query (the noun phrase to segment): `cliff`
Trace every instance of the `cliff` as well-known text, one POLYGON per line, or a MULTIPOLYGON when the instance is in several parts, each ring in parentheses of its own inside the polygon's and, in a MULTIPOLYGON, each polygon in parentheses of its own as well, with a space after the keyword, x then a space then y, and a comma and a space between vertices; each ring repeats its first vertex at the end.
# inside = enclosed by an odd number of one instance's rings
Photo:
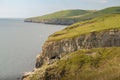
POLYGON ((81 80, 79 79, 86 80, 112 80, 119 80, 120 76, 120 72, 118 71, 120 68, 120 42, 120 22, 119 24, 120 18, 120 14, 114 14, 110 15, 104 16, 91 20, 74 24, 64 29, 49 36, 48 40, 45 43, 42 48, 42 52, 37 56, 36 61, 35 70, 34 68, 33 72, 27 73, 23 76, 23 80, 70 80, 68 79, 75 80, 81 80))
POLYGON ((49 65, 48 63, 43 65, 42 66, 42 67, 36 69, 32 72, 28 73, 25 75, 24 74, 23 80, 97 80, 119 80, 120 78, 120 57, 120 47, 113 47, 109 48, 105 48, 87 49, 82 49, 72 53, 70 53, 61 58, 60 60, 56 58, 57 59, 52 60, 52 61, 49 65))
POLYGON ((33 22, 37 23, 52 24, 66 25, 70 25, 77 22, 80 22, 93 19, 94 18, 99 17, 105 15, 116 13, 120 13, 120 7, 118 6, 116 7, 111 7, 100 10, 94 11, 96 10, 78 10, 80 9, 76 10, 66 10, 60 11, 53 13, 37 17, 28 18, 23 21, 27 22, 33 22))
POLYGON ((82 49, 100 48, 103 47, 113 47, 111 46, 119 47, 120 45, 120 30, 115 29, 117 30, 112 29, 112 30, 103 31, 98 33, 93 32, 87 35, 81 35, 81 36, 70 39, 66 39, 58 41, 48 42, 45 43, 43 47, 42 53, 37 58, 36 64, 36 68, 42 67, 41 66, 44 62, 45 61, 46 63, 46 59, 51 60, 49 59, 62 58, 60 57, 68 53, 69 53, 82 49))

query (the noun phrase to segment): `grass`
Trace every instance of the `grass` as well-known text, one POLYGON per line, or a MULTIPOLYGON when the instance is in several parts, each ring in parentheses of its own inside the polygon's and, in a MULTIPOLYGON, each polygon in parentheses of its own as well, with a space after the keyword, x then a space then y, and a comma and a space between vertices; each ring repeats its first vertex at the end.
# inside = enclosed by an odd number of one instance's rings
POLYGON ((82 15, 88 13, 90 13, 90 11, 82 10, 62 10, 64 11, 59 11, 52 14, 46 15, 38 18, 42 19, 40 18, 45 19, 59 18, 66 18, 78 15, 82 15))
MULTIPOLYGON (((67 54, 62 58, 54 63, 50 65, 44 65, 40 68, 35 71, 34 70, 34 74, 32 74, 25 79, 26 80, 55 80, 53 79, 60 80, 119 80, 120 78, 120 47, 111 47, 109 48, 102 48, 86 49, 82 49, 72 53, 67 54)), ((97 17, 91 20, 88 20, 83 22, 79 22, 70 26, 69 26, 63 30, 57 32, 53 34, 49 37, 48 41, 56 41, 64 39, 67 39, 79 36, 88 34, 92 32, 97 32, 104 31, 112 29, 120 29, 120 13, 114 13, 114 11, 119 11, 119 8, 115 7, 111 7, 113 8, 107 8, 107 12, 106 9, 101 10, 101 12, 98 12, 97 12, 98 14, 97 14, 93 16, 92 17, 99 16, 100 17, 97 17), (100 13, 100 15, 102 14, 103 16, 100 16, 99 15, 99 13, 100 13), (111 13, 113 14, 108 14, 111 13)), ((73 16, 72 18, 77 17, 77 18, 82 16, 80 16, 79 15, 77 16, 73 16)), ((93 15, 93 13, 90 14, 93 15)), ((87 13, 86 15, 88 15, 87 13)))
POLYGON ((44 70, 46 73, 45 75, 44 73, 44 80, 52 80, 52 77, 55 78, 55 76, 59 78, 56 80, 119 80, 120 78, 120 47, 112 47, 110 48, 98 48, 86 50, 86 49, 81 50, 68 54, 65 56, 59 61, 51 65, 47 65, 47 67, 45 68, 43 67, 39 69, 38 70, 35 74, 28 78, 30 79, 27 80, 39 80, 41 76, 41 74, 44 70))
POLYGON ((70 58, 66 60, 62 60, 62 61, 57 63, 60 65, 62 65, 57 68, 57 69, 61 71, 62 70, 64 70, 65 71, 67 75, 62 78, 61 80, 70 80, 68 79, 75 80, 119 80, 120 76, 120 71, 118 71, 120 66, 120 58, 119 60, 120 54, 120 48, 100 48, 98 49, 85 50, 81 51, 82 50, 73 53, 69 55, 71 56, 70 58))
POLYGON ((108 14, 119 13, 120 13, 120 6, 115 6, 117 7, 111 7, 100 10, 94 12, 89 14, 84 14, 86 15, 76 17, 76 19, 78 19, 80 21, 88 20, 98 17, 108 14))
MULTIPOLYGON (((51 14, 43 15, 45 16, 34 17, 33 19, 41 20, 44 19, 49 19, 62 18, 66 18, 76 16, 81 15, 92 12, 93 11, 81 10, 77 9, 79 10, 65 10, 59 11, 51 14)), ((31 17, 30 19, 32 19, 31 17)), ((29 18, 28 17, 28 19, 29 19, 29 18)))
POLYGON ((49 14, 41 16, 24 19, 30 21, 45 22, 43 21, 51 22, 52 19, 53 22, 51 23, 55 24, 57 20, 58 21, 61 22, 70 21, 79 22, 93 19, 94 18, 102 16, 107 14, 120 13, 120 6, 115 6, 117 7, 111 7, 100 10, 78 10, 80 9, 76 10, 64 10, 49 14))
POLYGON ((63 39, 76 37, 81 35, 88 34, 92 32, 96 32, 103 31, 111 29, 120 29, 120 14, 109 14, 111 15, 106 15, 101 17, 86 21, 82 22, 79 22, 70 26, 69 26, 65 29, 57 32, 51 35, 48 39, 48 41, 55 41, 63 39))

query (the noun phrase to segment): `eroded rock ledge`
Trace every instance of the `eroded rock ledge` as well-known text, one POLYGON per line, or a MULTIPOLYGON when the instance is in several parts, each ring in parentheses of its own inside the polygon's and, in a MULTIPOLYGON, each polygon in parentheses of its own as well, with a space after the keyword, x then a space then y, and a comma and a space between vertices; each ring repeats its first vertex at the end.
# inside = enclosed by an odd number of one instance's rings
POLYGON ((120 30, 116 29, 110 29, 112 30, 107 30, 99 32, 92 32, 89 34, 85 35, 81 35, 81 36, 69 39, 59 40, 60 41, 55 41, 47 42, 47 40, 43 46, 42 51, 42 53, 41 54, 37 56, 36 62, 36 66, 34 67, 38 68, 41 67, 42 64, 56 58, 60 58, 66 54, 69 53, 85 48, 86 49, 93 48, 106 47, 110 47, 114 46, 116 47, 120 46, 120 30))

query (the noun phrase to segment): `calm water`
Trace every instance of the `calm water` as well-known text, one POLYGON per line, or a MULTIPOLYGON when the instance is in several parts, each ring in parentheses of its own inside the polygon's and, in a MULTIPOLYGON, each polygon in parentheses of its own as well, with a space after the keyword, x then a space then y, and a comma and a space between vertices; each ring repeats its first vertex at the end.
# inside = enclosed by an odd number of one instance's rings
POLYGON ((50 34, 62 29, 66 27, 65 26, 57 25, 49 25, 33 23, 24 23, 23 20, 17 19, 0 19, 0 80, 17 80, 17 78, 21 76, 24 72, 29 71, 31 71, 34 67, 35 63, 35 59, 36 55, 40 53, 41 49, 41 47, 44 42, 50 34))

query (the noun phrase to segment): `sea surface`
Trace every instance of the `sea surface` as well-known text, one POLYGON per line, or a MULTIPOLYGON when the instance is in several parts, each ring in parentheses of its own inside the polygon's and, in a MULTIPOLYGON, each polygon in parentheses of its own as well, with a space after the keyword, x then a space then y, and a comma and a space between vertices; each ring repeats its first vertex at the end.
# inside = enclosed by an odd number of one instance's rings
POLYGON ((34 68, 35 64, 36 55, 40 53, 41 52, 41 48, 44 42, 50 34, 51 34, 66 27, 67 26, 57 25, 51 25, 36 23, 27 23, 22 20, 24 19, 0 19, 0 80, 18 80, 22 76, 24 72, 30 71, 34 68))

